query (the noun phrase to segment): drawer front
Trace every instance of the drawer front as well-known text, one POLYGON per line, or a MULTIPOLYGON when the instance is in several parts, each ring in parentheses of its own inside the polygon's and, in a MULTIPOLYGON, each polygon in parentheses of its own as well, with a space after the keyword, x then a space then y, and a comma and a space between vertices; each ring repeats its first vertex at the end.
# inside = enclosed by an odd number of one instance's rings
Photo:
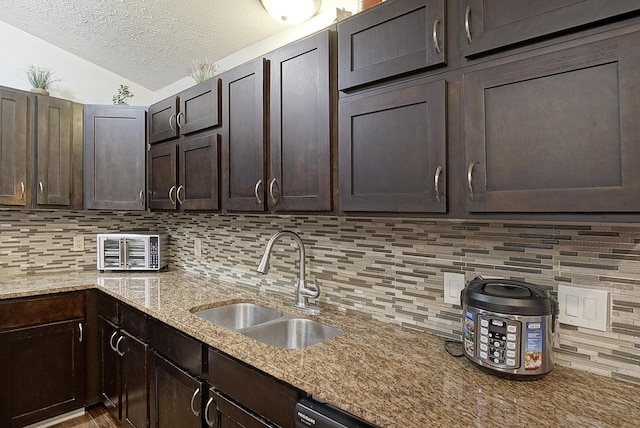
POLYGON ((281 382, 270 376, 236 361, 216 350, 209 349, 208 353, 209 361, 209 382, 213 387, 247 408, 272 422, 284 427, 293 426, 294 422, 293 418, 295 406, 302 394, 294 388, 281 382))
POLYGON ((76 292, 78 293, 59 294, 29 298, 11 299, 0 302, 0 329, 7 329, 73 319, 84 318, 85 310, 85 292, 76 292))
POLYGON ((119 307, 120 313, 120 327, 126 330, 134 336, 144 341, 148 341, 149 336, 148 317, 142 312, 127 305, 120 303, 119 307))
POLYGON ((118 301, 114 298, 99 291, 98 298, 98 314, 104 318, 115 324, 118 324, 118 301))
POLYGON ((193 375, 202 377, 203 371, 202 357, 203 353, 203 344, 196 340, 161 322, 154 319, 152 324, 151 333, 151 342, 156 351, 193 375))

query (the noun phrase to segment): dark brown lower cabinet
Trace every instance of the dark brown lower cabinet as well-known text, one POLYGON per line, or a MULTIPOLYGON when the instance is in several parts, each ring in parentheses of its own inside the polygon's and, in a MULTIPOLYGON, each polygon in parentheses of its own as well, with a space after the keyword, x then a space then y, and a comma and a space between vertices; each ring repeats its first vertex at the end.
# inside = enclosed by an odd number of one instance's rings
POLYGON ((205 417, 206 417, 206 423, 209 427, 220 428, 261 428, 273 426, 236 403, 230 400, 213 388, 209 389, 209 398, 207 402, 205 417))
POLYGON ((120 357, 117 351, 116 345, 118 338, 118 327, 104 318, 99 317, 99 330, 101 347, 100 352, 101 368, 100 379, 102 387, 102 401, 105 406, 115 418, 121 419, 121 408, 120 403, 121 397, 120 393, 121 387, 121 380, 120 357))
POLYGON ((122 409, 122 421, 125 426, 140 428, 148 426, 149 420, 149 345, 128 333, 127 331, 121 330, 121 337, 123 338, 120 345, 117 349, 121 350, 122 399, 121 403, 122 409))
POLYGON ((152 358, 151 381, 151 391, 152 403, 151 426, 159 428, 171 428, 175 427, 186 428, 195 428, 202 427, 204 402, 203 394, 206 398, 207 390, 204 382, 196 378, 155 352, 152 358))
POLYGON ((76 293, 68 295, 11 300, 0 302, 0 427, 21 427, 83 407, 85 403, 85 390, 86 368, 84 326, 84 293, 76 293))

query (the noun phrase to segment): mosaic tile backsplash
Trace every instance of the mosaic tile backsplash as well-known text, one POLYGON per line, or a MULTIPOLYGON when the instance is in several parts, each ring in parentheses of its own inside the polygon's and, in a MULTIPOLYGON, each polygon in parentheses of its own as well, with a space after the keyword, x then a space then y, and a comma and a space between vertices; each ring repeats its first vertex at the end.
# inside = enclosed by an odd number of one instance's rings
POLYGON ((286 299, 294 296, 294 280, 298 272, 298 255, 291 239, 285 238, 274 247, 269 274, 261 275, 255 271, 267 241, 273 232, 284 229, 295 231, 303 238, 307 253, 307 279, 320 286, 322 292, 319 303, 362 315, 459 340, 461 333, 461 307, 444 304, 443 287, 444 272, 464 273, 467 281, 482 274, 523 280, 545 286, 555 295, 558 283, 610 291, 610 317, 608 331, 602 332, 561 324, 555 342, 555 363, 640 384, 640 224, 568 224, 484 222, 464 222, 394 218, 362 218, 319 216, 223 215, 207 213, 143 213, 64 211, 26 211, 0 210, 0 275, 95 269, 95 233, 112 231, 165 231, 170 233, 171 267, 222 278, 280 293, 286 299), (85 252, 73 252, 73 236, 85 235, 85 252), (202 255, 195 257, 195 238, 202 240, 202 255))

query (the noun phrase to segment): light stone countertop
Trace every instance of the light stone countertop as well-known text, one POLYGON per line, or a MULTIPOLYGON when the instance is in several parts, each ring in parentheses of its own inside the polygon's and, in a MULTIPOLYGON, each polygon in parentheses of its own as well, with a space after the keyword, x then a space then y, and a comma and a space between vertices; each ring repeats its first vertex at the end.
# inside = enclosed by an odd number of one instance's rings
POLYGON ((345 330, 342 335, 304 349, 292 350, 274 348, 196 317, 189 311, 234 302, 251 301, 294 314, 296 310, 283 306, 282 301, 290 297, 177 271, 158 273, 106 273, 92 272, 0 277, 0 299, 86 289, 95 287, 199 340, 317 397, 383 427, 530 427, 636 427, 640 416, 640 386, 557 365, 544 379, 533 381, 517 381, 507 380, 482 372, 464 358, 453 358, 445 352, 443 338, 327 308, 318 316, 305 316, 345 330))

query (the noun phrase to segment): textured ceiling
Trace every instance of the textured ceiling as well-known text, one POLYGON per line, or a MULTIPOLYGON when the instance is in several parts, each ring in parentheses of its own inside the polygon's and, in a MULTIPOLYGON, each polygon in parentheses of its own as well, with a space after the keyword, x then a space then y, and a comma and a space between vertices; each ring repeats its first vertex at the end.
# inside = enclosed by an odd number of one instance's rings
POLYGON ((5 0, 0 0, 0 20, 49 42, 61 48, 154 91, 187 76, 191 60, 202 59, 219 60, 230 54, 287 28, 273 20, 263 8, 258 0, 5 0))

